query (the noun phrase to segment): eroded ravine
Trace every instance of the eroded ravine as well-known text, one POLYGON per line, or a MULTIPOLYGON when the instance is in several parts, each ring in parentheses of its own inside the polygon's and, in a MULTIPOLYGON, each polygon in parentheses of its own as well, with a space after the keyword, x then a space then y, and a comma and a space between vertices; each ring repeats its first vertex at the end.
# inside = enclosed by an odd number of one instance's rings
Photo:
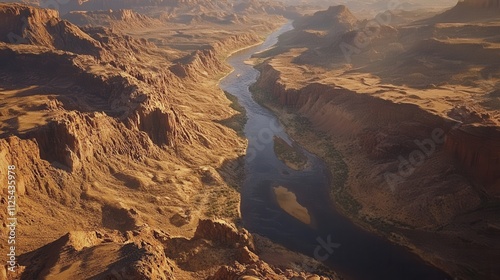
POLYGON ((286 133, 275 115, 253 100, 249 88, 258 78, 259 72, 246 62, 253 54, 267 49, 276 43, 279 35, 291 29, 293 25, 289 24, 270 35, 262 45, 250 48, 232 55, 227 61, 235 70, 220 82, 220 87, 238 98, 239 103, 246 109, 248 119, 244 131, 249 141, 245 163, 245 181, 241 190, 241 210, 244 226, 251 231, 261 234, 292 249, 314 257, 331 267, 339 274, 348 279, 447 279, 446 274, 426 264, 415 255, 403 248, 365 231, 356 226, 352 222, 335 210, 329 196, 330 174, 321 159, 309 153, 294 143, 307 157, 308 163, 304 170, 291 169, 276 156, 274 148, 274 137, 280 137, 289 143, 293 142, 286 133))

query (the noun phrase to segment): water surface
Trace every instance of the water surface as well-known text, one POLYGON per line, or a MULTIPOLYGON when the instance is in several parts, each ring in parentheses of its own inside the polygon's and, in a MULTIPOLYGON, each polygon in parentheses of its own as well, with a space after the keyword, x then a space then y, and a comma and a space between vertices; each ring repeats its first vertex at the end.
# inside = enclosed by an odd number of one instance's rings
POLYGON ((234 68, 233 72, 220 81, 220 87, 236 97, 241 105, 246 108, 248 120, 244 132, 249 141, 245 165, 246 178, 241 190, 241 212, 244 226, 251 231, 265 236, 295 251, 301 252, 322 261, 345 279, 393 279, 397 280, 412 279, 450 279, 446 274, 427 264, 404 248, 366 231, 356 226, 333 207, 328 190, 331 182, 330 173, 321 159, 299 147, 308 156, 309 166, 306 170, 297 171, 289 168, 276 157, 272 143, 275 135, 290 143, 294 142, 286 133, 274 114, 254 101, 248 87, 255 82, 260 73, 251 66, 245 63, 254 53, 268 49, 276 43, 279 35, 292 29, 291 22, 269 36, 263 44, 237 53, 228 58, 228 63, 234 68), (281 186, 295 194, 298 203, 307 209, 311 219, 310 224, 305 224, 282 209, 276 199, 275 188, 281 186))

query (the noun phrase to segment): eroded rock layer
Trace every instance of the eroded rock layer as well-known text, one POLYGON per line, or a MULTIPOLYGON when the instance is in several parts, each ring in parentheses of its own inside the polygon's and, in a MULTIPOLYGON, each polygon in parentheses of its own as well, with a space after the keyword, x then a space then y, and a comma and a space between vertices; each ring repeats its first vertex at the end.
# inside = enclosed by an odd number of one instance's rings
MULTIPOLYGON (((189 30, 197 40, 195 44, 164 26, 162 21, 126 10, 81 13, 92 25, 81 28, 61 18, 56 11, 15 4, 0 4, 0 176, 5 179, 8 166, 15 166, 18 231, 16 253, 16 272, 1 270, 0 278, 46 279, 196 279, 212 277, 227 267, 238 267, 232 273, 238 277, 255 277, 283 279, 283 275, 319 277, 310 267, 321 268, 320 264, 302 255, 290 252, 261 238, 255 244, 253 235, 233 225, 239 218, 239 180, 246 143, 234 130, 220 124, 235 114, 230 102, 217 87, 217 79, 229 70, 222 60, 231 52, 258 43, 263 36, 285 20, 261 11, 258 18, 249 20, 259 26, 252 30, 241 24, 227 23, 231 31, 189 30), (286 258, 261 260, 259 255, 275 246, 286 258), (138 36, 145 26, 164 37, 138 36), (305 263, 304 267, 290 269, 292 263, 305 263), (116 31, 125 29, 135 36, 116 31), (270 18, 276 22, 264 25, 270 18)), ((198 1, 171 1, 173 5, 198 6, 198 1)), ((0 231, 5 237, 11 229, 3 222, 0 231)), ((69 2, 65 9, 72 5, 91 5, 85 2, 69 2)), ((225 6, 206 2, 206 9, 225 6)), ((130 2, 101 4, 134 5, 130 2)), ((7 207, 8 201, 2 197, 0 204, 7 207)), ((6 222, 6 213, 1 211, 0 218, 6 222)), ((2 241, 0 250, 5 251, 7 245, 2 241)))
POLYGON ((425 259, 453 275, 466 278, 471 276, 488 279, 499 273, 493 260, 500 257, 493 232, 500 226, 498 200, 500 188, 499 143, 498 129, 500 125, 498 94, 500 76, 497 58, 500 53, 498 37, 500 15, 496 10, 497 1, 464 1, 445 13, 410 23, 388 21, 396 12, 388 11, 372 20, 357 21, 345 7, 335 7, 298 20, 294 30, 282 35, 277 47, 256 56, 264 62, 257 67, 262 72, 254 89, 257 98, 276 112, 287 126, 292 136, 317 155, 322 155, 332 171, 332 197, 342 210, 368 229, 374 230, 401 244, 411 248, 425 259), (456 11, 470 11, 470 17, 456 11), (324 18, 326 14, 337 18, 324 18))

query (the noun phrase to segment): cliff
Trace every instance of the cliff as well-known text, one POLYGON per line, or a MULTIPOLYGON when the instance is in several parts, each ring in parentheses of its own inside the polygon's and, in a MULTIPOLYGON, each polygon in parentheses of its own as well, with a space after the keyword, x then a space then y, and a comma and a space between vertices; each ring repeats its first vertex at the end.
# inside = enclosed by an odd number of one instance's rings
POLYGON ((136 28, 151 28, 160 25, 161 21, 149 17, 135 12, 129 9, 122 9, 118 10, 94 11, 71 11, 63 16, 63 18, 79 26, 104 26, 122 30, 128 30, 136 28))
POLYGON ((500 194, 500 132, 498 127, 493 127, 474 125, 467 125, 451 131, 447 136, 446 140, 445 147, 457 160, 462 168, 476 181, 480 184, 484 186, 484 190, 489 194, 499 196, 500 194))
MULTIPOLYGON (((448 132, 454 123, 428 112, 412 104, 400 104, 337 86, 318 83, 312 83, 302 86, 292 86, 279 67, 272 64, 265 64, 259 67, 261 74, 257 87, 272 95, 274 100, 280 105, 296 109, 299 114, 309 119, 315 129, 325 132, 341 144, 334 145, 346 153, 342 156, 349 159, 348 164, 353 174, 362 173, 365 178, 350 182, 351 193, 360 195, 361 200, 368 212, 381 211, 388 208, 388 203, 382 207, 374 200, 368 199, 376 192, 383 192, 391 190, 384 180, 384 173, 390 172, 397 175, 400 164, 398 155, 404 157, 419 149, 414 140, 428 139, 436 127, 448 132), (371 171, 359 169, 361 164, 354 159, 371 166, 371 171)), ((433 175, 440 172, 460 175, 447 160, 447 156, 443 152, 443 147, 441 143, 435 145, 436 151, 425 161, 430 163, 421 167, 398 183, 394 193, 388 192, 392 206, 400 210, 398 215, 390 215, 407 223, 411 221, 416 225, 428 225, 448 221, 458 214, 476 208, 479 199, 462 175, 460 179, 454 176, 448 175, 440 179, 439 187, 428 189, 424 187, 435 180, 433 175), (434 196, 438 189, 447 189, 455 186, 456 192, 434 196), (443 206, 421 208, 418 204, 434 204, 443 206), (427 168, 435 169, 431 173, 424 175, 431 170, 427 168)))
POLYGON ((355 27, 358 21, 358 20, 345 5, 339 5, 337 6, 331 6, 326 10, 317 12, 312 15, 303 17, 294 22, 294 27, 298 29, 307 29, 324 30, 328 30, 338 32, 349 30, 355 27))
POLYGON ((60 19, 57 11, 44 9, 38 9, 22 5, 18 5, 0 4, 0 41, 7 43, 20 44, 30 44, 82 54, 98 56, 101 49, 100 44, 75 26, 67 22, 60 19))
POLYGON ((231 36, 222 41, 214 42, 212 46, 206 49, 196 51, 180 60, 176 61, 176 63, 169 68, 172 72, 181 78, 188 78, 196 80, 212 74, 228 71, 227 65, 220 61, 219 57, 229 53, 230 51, 239 49, 256 44, 261 40, 257 34, 251 32, 244 34, 231 36))
MULTIPOLYGON (((449 131, 446 135, 446 142, 443 147, 452 156, 457 159, 457 165, 464 169, 468 176, 481 184, 484 191, 491 195, 498 195, 500 188, 498 181, 500 172, 499 159, 499 135, 496 127, 470 126, 464 126, 457 129, 451 129, 452 123, 445 119, 427 112, 410 104, 398 104, 343 88, 317 83, 312 83, 300 88, 290 87, 282 79, 281 73, 271 65, 265 64, 259 68, 262 74, 257 86, 272 94, 275 101, 284 106, 297 109, 300 114, 307 117, 314 124, 316 128, 340 136, 357 137, 364 152, 373 160, 379 161, 392 158, 399 153, 409 153, 417 147, 411 145, 411 139, 424 138, 433 132, 428 128, 439 127, 449 131), (375 129, 381 133, 394 136, 386 136, 383 140, 374 135, 372 137, 365 133, 366 129, 371 130, 375 129), (409 123, 405 125, 405 120, 417 122, 418 126, 409 123), (392 131, 393 128, 402 130, 400 132, 392 131), (364 111, 366 106, 370 107, 370 111, 364 111)), ((448 213, 452 216, 457 213, 448 213)))
POLYGON ((430 22, 456 22, 479 21, 484 21, 490 19, 498 19, 500 16, 499 10, 500 8, 500 1, 496 0, 460 0, 455 7, 447 11, 428 20, 430 22))
MULTIPOLYGON (((1 37, 0 47, 0 176, 7 179, 7 165, 16 165, 16 195, 18 224, 22 231, 16 241, 17 272, 8 275, 14 278, 76 278, 195 279, 230 275, 234 277, 267 277, 280 280, 285 273, 291 277, 318 277, 304 268, 292 267, 291 263, 303 263, 313 267, 321 267, 317 262, 255 237, 231 223, 239 218, 239 195, 237 188, 246 142, 233 130, 219 123, 235 114, 224 94, 216 87, 216 78, 229 70, 222 60, 228 53, 259 41, 260 35, 245 26, 229 26, 231 32, 224 30, 209 39, 197 34, 204 47, 194 51, 158 46, 143 38, 135 38, 98 26, 80 28, 59 18, 57 12, 20 5, 1 4, 0 29, 3 35, 18 32, 20 42, 1 37), (261 260, 258 254, 269 250, 279 250, 281 256, 278 261, 261 260), (175 71, 176 67, 187 75, 181 75, 175 71)), ((129 11, 121 11, 112 15, 119 21, 149 20, 129 11)), ((5 222, 0 228, 3 235, 10 233, 5 222)), ((274 23, 256 30, 268 32, 274 23)), ((166 41, 175 45, 177 37, 171 36, 166 41)), ((1 199, 0 204, 7 208, 7 199, 1 199)), ((1 212, 0 218, 6 220, 6 212, 1 212)), ((0 277, 6 276, 5 270, 0 270, 0 277)), ((3 242, 0 249, 7 250, 3 242)))
POLYGON ((375 229, 394 241, 416 249, 422 257, 453 275, 465 275, 468 271, 462 267, 478 270, 478 274, 488 278, 490 270, 494 265, 490 257, 484 255, 483 245, 478 240, 496 248, 494 237, 481 234, 497 226, 495 215, 483 201, 494 201, 493 197, 498 195, 499 154, 497 128, 466 125, 457 129, 456 122, 415 105, 387 100, 362 92, 338 86, 319 82, 298 85, 288 75, 297 75, 275 58, 260 66, 261 75, 255 89, 263 102, 279 114, 280 118, 287 126, 292 136, 310 151, 323 157, 332 172, 332 197, 338 206, 368 228, 375 229), (294 113, 306 119, 299 122, 289 112, 292 107, 294 113), (449 246, 460 249, 459 254, 454 250, 448 250, 449 246), (481 224, 470 224, 477 219, 481 224), (478 259, 471 263, 470 258, 478 259), (432 235, 434 239, 427 239, 432 235))
MULTIPOLYGON (((486 248, 491 248, 491 253, 499 249, 493 233, 498 228, 499 166, 499 118, 497 98, 499 73, 495 63, 499 53, 498 44, 494 42, 499 30, 497 19, 499 14, 494 7, 470 2, 457 5, 454 11, 462 9, 455 22, 444 20, 437 22, 430 19, 407 25, 395 26, 380 25, 373 34, 364 22, 357 22, 359 29, 345 30, 331 37, 328 30, 314 27, 318 18, 305 17, 303 23, 281 37, 276 47, 257 56, 264 62, 256 67, 261 73, 254 89, 256 97, 275 112, 287 127, 290 135, 310 151, 323 157, 332 172, 331 195, 337 206, 361 225, 413 250, 423 258, 454 276, 468 278, 471 270, 476 278, 491 278, 497 271, 489 253, 485 254, 486 248), (304 29, 300 26, 309 26, 316 29, 304 29)), ((328 19, 336 22, 340 18, 328 19)))

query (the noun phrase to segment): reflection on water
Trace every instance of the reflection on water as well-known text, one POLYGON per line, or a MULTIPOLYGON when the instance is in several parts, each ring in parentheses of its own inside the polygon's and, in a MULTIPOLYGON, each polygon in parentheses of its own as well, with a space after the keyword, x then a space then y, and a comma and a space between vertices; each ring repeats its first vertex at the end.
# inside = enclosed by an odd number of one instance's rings
POLYGON ((445 274, 434 268, 427 265, 417 257, 404 249, 359 228, 335 210, 330 201, 329 192, 330 175, 323 162, 317 157, 297 146, 308 158, 308 167, 304 170, 293 170, 278 159, 274 152, 274 137, 280 137, 290 144, 291 140, 273 113, 256 103, 252 98, 248 87, 258 79, 259 72, 245 62, 254 53, 267 49, 276 43, 278 35, 292 29, 291 23, 271 35, 264 44, 235 54, 229 58, 228 62, 235 70, 220 82, 221 88, 237 97, 241 105, 246 108, 248 120, 244 132, 249 141, 245 165, 246 178, 241 191, 242 200, 241 205, 242 218, 245 227, 289 248, 317 258, 332 268, 339 274, 348 279, 450 279, 445 274))

